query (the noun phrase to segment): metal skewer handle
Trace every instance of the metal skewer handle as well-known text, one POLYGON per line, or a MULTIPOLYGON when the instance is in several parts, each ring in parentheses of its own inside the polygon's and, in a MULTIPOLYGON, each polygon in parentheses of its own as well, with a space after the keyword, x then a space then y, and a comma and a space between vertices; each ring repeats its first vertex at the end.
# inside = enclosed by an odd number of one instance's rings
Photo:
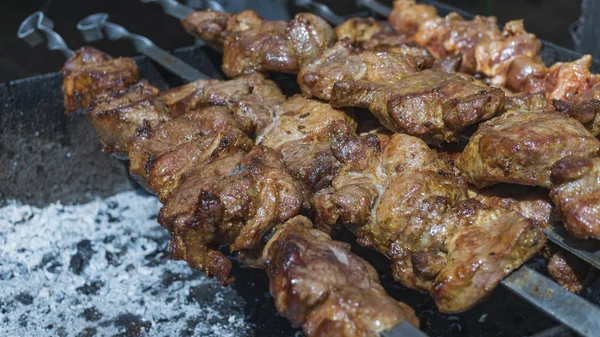
POLYGON ((178 19, 182 19, 186 17, 197 9, 202 8, 220 12, 226 12, 225 8, 216 0, 187 0, 186 3, 188 5, 184 5, 174 0, 141 0, 142 3, 156 3, 160 5, 165 13, 169 15, 178 19))
POLYGON ((123 27, 114 23, 108 22, 108 14, 104 13, 98 13, 86 17, 77 24, 77 28, 87 42, 91 42, 99 40, 105 37, 111 40, 126 39, 132 42, 136 50, 160 64, 178 76, 190 82, 200 79, 209 79, 207 76, 188 64, 175 57, 167 51, 159 47, 146 37, 131 33, 123 27))
POLYGON ((73 55, 74 51, 69 48, 63 38, 53 30, 54 26, 53 21, 46 16, 43 12, 37 11, 26 18, 19 27, 17 34, 18 38, 25 40, 32 48, 42 43, 46 40, 48 49, 51 50, 59 50, 68 58, 73 55))

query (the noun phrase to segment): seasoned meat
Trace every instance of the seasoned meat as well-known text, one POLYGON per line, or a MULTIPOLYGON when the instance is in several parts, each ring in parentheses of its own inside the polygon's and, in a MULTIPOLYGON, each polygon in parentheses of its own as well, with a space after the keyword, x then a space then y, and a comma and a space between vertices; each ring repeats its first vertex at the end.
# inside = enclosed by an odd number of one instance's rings
POLYGON ((583 157, 566 157, 555 163, 551 169, 553 184, 550 195, 557 207, 563 218, 566 229, 574 236, 582 239, 589 238, 600 239, 600 158, 598 157, 591 159, 583 157))
POLYGON ((395 134, 384 142, 346 137, 332 148, 345 165, 335 176, 331 187, 316 194, 311 201, 316 214, 317 226, 331 232, 342 224, 354 232, 362 245, 371 247, 388 257, 392 262, 394 278, 408 287, 432 293, 440 312, 455 312, 466 310, 486 296, 505 276, 535 254, 544 244, 545 238, 541 229, 530 220, 515 212, 499 207, 488 207, 475 200, 467 199, 466 185, 447 160, 443 160, 420 139, 407 135, 395 134))
POLYGON ((512 110, 533 111, 545 111, 550 108, 547 101, 542 93, 519 93, 515 94, 505 95, 504 106, 504 110, 508 111, 512 110))
POLYGON ((553 105, 555 110, 564 113, 580 122, 595 136, 600 136, 600 100, 595 100, 583 101, 578 99, 579 103, 573 103, 560 100, 554 100, 553 105))
POLYGON ((494 41, 501 40, 502 36, 495 17, 490 17, 476 16, 471 20, 464 20, 458 13, 451 13, 444 17, 431 19, 422 23, 414 36, 414 40, 420 47, 427 47, 430 53, 437 58, 461 55, 462 61, 460 70, 469 73, 475 73, 477 70, 477 65, 476 52, 474 46, 485 44, 494 41))
POLYGON ((218 80, 200 80, 163 92, 160 96, 166 103, 173 115, 177 116, 200 107, 219 105, 225 106, 234 112, 236 118, 250 134, 262 132, 265 127, 271 123, 277 106, 285 101, 285 97, 275 83, 266 79, 260 74, 253 74, 226 81, 218 80))
POLYGON ((587 274, 587 266, 579 259, 563 251, 558 251, 552 256, 547 265, 548 271, 553 280, 554 280, 564 288, 573 293, 579 293, 583 290, 584 284, 587 274))
POLYGON ((182 176, 196 167, 205 165, 221 156, 240 151, 249 151, 254 144, 242 130, 231 112, 226 107, 216 106, 191 111, 172 120, 154 128, 144 127, 138 129, 136 136, 132 138, 129 149, 130 167, 130 174, 157 194, 162 202, 166 200, 174 189, 179 185, 182 176))
POLYGON ((361 50, 382 51, 392 51, 404 54, 410 54, 415 56, 432 57, 425 48, 417 47, 408 36, 397 33, 387 24, 371 17, 367 18, 355 17, 348 20, 335 28, 338 41, 349 39, 353 46, 361 50))
POLYGON ((476 66, 474 70, 475 73, 480 73, 489 78, 490 84, 502 86, 506 84, 508 69, 515 59, 522 58, 542 63, 540 56, 541 50, 541 41, 533 34, 527 32, 524 28, 522 19, 507 22, 504 26, 501 39, 493 39, 481 41, 474 46, 476 66))
POLYGON ((364 82, 386 84, 395 82, 410 74, 432 66, 434 60, 428 56, 417 56, 392 52, 370 51, 356 50, 351 44, 350 40, 346 39, 337 43, 331 48, 325 51, 320 57, 304 66, 298 74, 298 82, 304 95, 308 97, 315 97, 327 100, 331 99, 333 86, 340 81, 366 81, 364 82))
POLYGON ((342 81, 335 83, 332 93, 331 102, 333 106, 344 107, 351 106, 368 108, 386 128, 394 132, 401 132, 420 137, 429 143, 435 144, 458 141, 463 130, 470 125, 489 119, 501 111, 504 98, 503 90, 496 88, 482 87, 459 76, 449 73, 427 70, 417 73, 408 75, 399 81, 383 84, 371 83, 364 81, 342 81))
MULTIPOLYGON (((497 286, 502 279, 535 255, 544 245, 546 240, 542 230, 531 221, 514 212, 501 209, 489 209, 484 207, 479 203, 469 199, 450 212, 445 221, 450 234, 446 244, 448 262, 436 277, 430 292, 441 312, 455 312, 465 310, 488 295, 490 290, 497 286), (458 228, 452 236, 451 226, 458 224, 458 228)), ((413 262, 421 263, 422 257, 413 253, 413 262)), ((435 259, 439 258, 428 251, 428 258, 435 259)))
POLYGON ((416 4, 415 0, 395 0, 393 3, 393 9, 388 19, 390 24, 397 32, 411 37, 415 35, 422 23, 438 18, 437 10, 434 6, 423 4, 416 4))
POLYGON ((379 283, 379 277, 375 269, 364 260, 350 252, 350 246, 342 242, 334 241, 326 234, 312 228, 312 223, 306 217, 298 216, 289 220, 279 228, 264 250, 263 254, 270 281, 270 291, 274 298, 277 310, 290 320, 295 326, 301 326, 308 337, 374 337, 404 320, 417 327, 420 323, 413 310, 405 304, 390 297, 379 283))
POLYGON ((222 46, 223 52, 223 70, 227 76, 233 77, 256 72, 272 72, 297 73, 300 66, 319 56, 323 50, 332 45, 335 39, 334 31, 324 20, 310 13, 299 13, 291 22, 265 20, 252 10, 248 10, 237 14, 216 14, 211 11, 197 11, 182 20, 182 24, 187 31, 214 46, 222 46))
POLYGON ((592 135, 577 121, 560 113, 554 112, 535 112, 511 111, 482 124, 469 141, 457 165, 469 182, 480 188, 502 182, 546 187, 551 188, 550 167, 561 158, 572 155, 587 157, 594 156, 600 152, 600 142, 592 135))
POLYGON ((539 227, 545 228, 556 222, 557 218, 555 207, 549 196, 548 190, 538 187, 534 187, 521 185, 499 184, 480 190, 470 184, 468 192, 469 197, 478 201, 490 208, 504 208, 514 211, 531 220, 539 227))
POLYGON ((120 58, 114 59, 109 55, 94 48, 90 47, 84 47, 77 50, 65 64, 61 72, 63 77, 62 91, 64 96, 64 103, 67 113, 71 113, 80 108, 87 108, 91 101, 98 95, 114 90, 125 89, 140 80, 140 74, 136 64, 131 58, 120 58))
POLYGON ((186 261, 190 266, 203 272, 210 277, 215 277, 222 285, 227 285, 235 281, 230 275, 232 262, 223 255, 211 241, 209 218, 206 218, 214 203, 209 200, 207 192, 217 187, 219 183, 239 165, 246 153, 239 151, 228 156, 221 157, 202 167, 197 168, 183 177, 181 185, 171 196, 162 208, 159 214, 159 221, 171 234, 170 249, 173 259, 186 261), (199 197, 207 199, 204 204, 199 204, 199 197))
POLYGON ((171 119, 169 112, 163 101, 158 98, 158 89, 143 81, 124 89, 115 90, 98 96, 90 105, 88 120, 100 138, 104 151, 116 153, 120 155, 127 155, 130 138, 136 134, 136 129, 140 127, 151 128, 171 119))
MULTIPOLYGON (((221 273, 213 273, 222 284, 229 284, 232 280, 227 270, 231 264, 215 251, 219 245, 230 245, 231 252, 242 251, 261 251, 263 237, 277 224, 285 221, 298 214, 305 200, 306 195, 301 183, 293 179, 287 172, 280 154, 268 147, 256 146, 236 163, 230 162, 226 163, 218 162, 218 166, 198 167, 185 175, 179 187, 175 189, 161 210, 159 216, 159 222, 172 233, 171 240, 171 248, 177 257, 184 259, 194 267, 211 274, 211 268, 215 269, 221 273), (219 256, 217 266, 210 267, 210 261, 215 256, 219 256), (218 170, 218 176, 210 172, 218 170), (206 247, 199 251, 196 247, 206 247)), ((223 161, 231 159, 231 155, 223 158, 223 161)))
POLYGON ((534 60, 525 58, 516 58, 510 65, 508 68, 505 82, 505 86, 509 89, 515 92, 526 92, 531 93, 544 92, 545 90, 544 80, 547 73, 547 69, 543 63, 538 60, 534 60))
POLYGON ((299 94, 289 99, 279 107, 279 113, 274 123, 262 136, 257 139, 259 144, 270 147, 281 152, 285 163, 292 176, 306 184, 311 191, 316 191, 329 185, 333 175, 339 166, 339 162, 334 156, 330 148, 330 140, 347 135, 355 135, 357 126, 352 116, 342 110, 336 109, 325 103, 304 98, 299 94))

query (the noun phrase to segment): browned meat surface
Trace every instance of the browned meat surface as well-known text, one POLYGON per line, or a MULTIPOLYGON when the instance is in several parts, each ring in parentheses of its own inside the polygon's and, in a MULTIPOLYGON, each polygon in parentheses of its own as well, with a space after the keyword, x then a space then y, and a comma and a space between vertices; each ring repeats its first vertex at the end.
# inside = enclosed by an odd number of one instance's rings
POLYGON ((548 102, 542 93, 518 93, 516 94, 506 94, 504 102, 504 110, 508 111, 512 110, 533 111, 545 111, 550 108, 548 102))
POLYGON ((356 17, 348 20, 335 28, 338 41, 348 39, 354 47, 364 50, 379 51, 392 51, 404 54, 410 54, 416 56, 430 57, 431 56, 425 48, 418 47, 413 43, 411 38, 405 35, 399 34, 392 29, 387 23, 377 20, 371 17, 367 18, 356 17))
POLYGON ((322 51, 332 45, 335 39, 334 31, 324 20, 310 13, 300 13, 290 22, 264 20, 255 11, 248 10, 237 14, 222 13, 218 14, 211 11, 196 11, 181 21, 186 30, 201 39, 218 48, 222 46, 223 54, 223 70, 229 77, 233 77, 256 72, 274 72, 297 73, 300 66, 320 55, 322 51))
POLYGON ((219 157, 228 155, 232 152, 249 151, 254 144, 234 118, 233 114, 225 107, 215 106, 191 111, 172 120, 153 128, 145 127, 138 129, 137 135, 132 138, 129 149, 130 167, 130 174, 157 194, 162 202, 166 200, 174 189, 179 185, 182 176, 196 167, 206 165, 219 157))
POLYGON ((462 130, 471 125, 489 119, 501 111, 505 95, 501 89, 480 86, 459 76, 450 73, 427 70, 408 75, 399 81, 382 84, 363 81, 341 81, 336 83, 333 88, 331 101, 332 106, 345 107, 350 106, 368 108, 386 128, 394 132, 399 132, 417 136, 432 144, 459 141, 462 130))
POLYGON ((370 51, 359 50, 351 46, 351 41, 347 39, 336 43, 332 48, 325 51, 320 57, 304 66, 298 74, 298 82, 304 95, 308 97, 315 97, 327 100, 331 100, 332 90, 337 81, 364 81, 370 83, 378 83, 385 84, 398 81, 409 74, 417 72, 425 68, 430 68, 434 60, 428 56, 418 56, 394 52, 370 51))
POLYGON ((477 43, 474 49, 475 54, 474 56, 476 64, 474 71, 488 77, 491 85, 506 85, 508 69, 515 59, 522 58, 542 63, 540 56, 541 48, 541 41, 533 34, 527 32, 524 28, 522 20, 508 21, 504 26, 501 39, 496 39, 484 40, 477 43))
POLYGON ((579 293, 583 290, 585 281, 587 274, 587 266, 579 259, 563 251, 559 251, 552 256, 547 266, 549 274, 556 282, 569 291, 575 293, 579 293))
POLYGON ((346 135, 355 135, 357 126, 352 116, 342 110, 334 109, 328 104, 304 98, 296 94, 279 107, 279 112, 274 123, 262 136, 257 139, 261 145, 268 146, 281 152, 285 163, 292 176, 306 184, 312 192, 330 185, 332 177, 339 166, 339 162, 332 152, 330 146, 330 140, 346 135))
POLYGON ((154 127, 171 119, 166 105, 158 97, 158 89, 143 81, 124 89, 116 90, 98 96, 90 105, 88 120, 100 138, 105 152, 114 152, 120 155, 127 155, 130 138, 136 134, 136 129, 142 126, 149 128, 154 127))
POLYGON ((436 9, 434 6, 423 4, 418 4, 413 0, 397 0, 393 2, 393 9, 388 19, 391 25, 397 32, 411 37, 415 35, 423 22, 436 19, 439 17, 436 9))
POLYGON ((543 246, 545 239, 541 229, 530 220, 515 212, 499 207, 487 207, 476 200, 468 199, 466 185, 447 161, 443 160, 420 139, 407 135, 395 134, 382 142, 373 137, 357 138, 348 137, 338 140, 332 150, 345 165, 335 176, 331 187, 319 192, 312 199, 317 225, 325 231, 335 231, 342 225, 353 231, 362 245, 374 248, 392 261, 394 279, 408 287, 431 293, 441 312, 456 312, 466 310, 486 296, 505 276, 535 254, 543 246))
POLYGON ((285 97, 277 85, 260 74, 253 74, 226 81, 218 80, 200 80, 163 92, 160 96, 165 102, 174 116, 180 115, 186 112, 201 107, 218 105, 225 106, 234 112, 236 119, 248 129, 250 134, 262 132, 272 121, 277 106, 285 101, 285 97))
POLYGON ((345 243, 334 241, 326 234, 312 228, 312 223, 306 217, 298 216, 289 220, 279 228, 264 250, 263 254, 270 281, 270 291, 274 298, 277 310, 290 320, 295 326, 301 326, 308 337, 373 337, 405 320, 418 328, 420 322, 412 309, 405 304, 390 297, 379 283, 379 277, 375 269, 364 260, 350 252, 350 246, 345 243))
POLYGON ((91 101, 97 96, 112 90, 125 89, 140 80, 140 74, 136 64, 131 58, 113 58, 109 55, 94 48, 90 47, 84 47, 77 50, 74 54, 64 65, 62 70, 63 82, 62 89, 64 97, 64 103, 67 113, 71 113, 80 108, 87 108, 91 101))
POLYGON ((600 141, 590 134, 581 123, 569 117, 557 112, 533 112, 513 111, 504 114, 480 125, 476 133, 472 136, 457 165, 469 182, 480 188, 502 182, 546 187, 551 188, 550 168, 553 164, 562 158, 572 155, 587 157, 594 156, 600 152, 600 141))
POLYGON ((582 239, 589 238, 600 239, 600 158, 591 159, 578 157, 566 157, 554 164, 551 169, 553 182, 551 193, 551 197, 557 207, 563 218, 566 229, 574 236, 582 239))
POLYGON ((247 155, 228 156, 205 167, 198 167, 186 174, 178 188, 174 190, 161 210, 159 216, 159 222, 171 232, 171 248, 177 258, 184 259, 194 267, 204 271, 209 275, 215 275, 222 284, 229 284, 233 279, 229 276, 230 262, 216 251, 218 245, 230 245, 231 252, 259 252, 262 247, 262 239, 275 225, 285 221, 298 214, 305 200, 306 195, 301 183, 293 179, 287 172, 280 154, 269 148, 256 145, 247 155), (211 265, 213 258, 218 261, 211 265))
POLYGON ((560 100, 554 100, 553 103, 554 109, 560 112, 564 113, 580 122, 595 136, 600 136, 600 100, 581 101, 578 103, 573 103, 560 100))
POLYGON ((418 31, 414 36, 414 40, 420 47, 427 47, 430 53, 437 58, 461 55, 462 61, 460 70, 469 73, 474 73, 478 70, 477 65, 475 46, 484 44, 502 39, 502 34, 499 29, 495 17, 490 17, 476 16, 471 20, 464 20, 458 13, 451 13, 445 17, 436 18, 423 22, 420 26, 418 31))
POLYGON ((548 190, 538 187, 534 187, 521 185, 499 184, 480 190, 470 184, 468 192, 469 197, 478 201, 490 208, 496 208, 500 207, 514 211, 531 220, 539 227, 545 228, 556 222, 557 218, 555 207, 549 196, 548 190))

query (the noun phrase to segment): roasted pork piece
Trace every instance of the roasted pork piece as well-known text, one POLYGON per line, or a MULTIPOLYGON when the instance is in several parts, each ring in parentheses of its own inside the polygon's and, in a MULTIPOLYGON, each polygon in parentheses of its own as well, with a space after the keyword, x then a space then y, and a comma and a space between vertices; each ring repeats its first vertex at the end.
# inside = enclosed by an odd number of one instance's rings
POLYGON ((336 83, 342 81, 362 81, 375 84, 387 84, 396 82, 410 74, 429 68, 433 65, 433 58, 418 51, 416 55, 405 53, 382 51, 366 51, 353 47, 349 38, 336 43, 333 47, 328 49, 318 58, 302 67, 298 75, 298 82, 304 95, 308 97, 316 97, 327 101, 331 100, 332 91, 336 83))
POLYGON ((329 104, 304 98, 297 95, 288 100, 280 106, 275 121, 262 137, 257 138, 259 144, 270 147, 281 152, 286 166, 293 177, 302 182, 313 192, 329 186, 333 175, 340 166, 339 161, 332 153, 330 141, 346 135, 355 135, 357 124, 350 114, 342 110, 332 108, 329 104))
POLYGON ((130 163, 129 172, 144 186, 157 193, 161 201, 165 202, 171 193, 179 184, 183 175, 196 167, 202 167, 219 158, 240 151, 249 151, 254 144, 243 128, 242 124, 237 122, 231 111, 221 106, 214 106, 190 111, 168 122, 154 127, 144 126, 137 129, 136 136, 131 139, 128 152, 130 163))
POLYGON ((551 169, 552 165, 562 158, 569 156, 593 157, 600 153, 600 141, 586 130, 584 126, 576 120, 557 112, 548 111, 544 112, 511 111, 482 124, 474 135, 470 139, 457 165, 469 182, 480 188, 502 182, 547 187, 552 188, 551 169))
POLYGON ((504 100, 504 92, 500 89, 481 86, 460 76, 440 71, 425 70, 417 73, 410 74, 398 81, 382 83, 349 80, 336 82, 333 88, 331 96, 331 105, 339 107, 357 107, 368 108, 386 128, 394 132, 406 133, 421 138, 431 144, 438 144, 444 142, 457 142, 461 137, 461 132, 469 126, 491 118, 501 111, 504 100))
POLYGON ((185 260, 193 267, 203 271, 210 276, 214 275, 223 284, 229 284, 234 280, 228 275, 232 264, 216 249, 221 245, 229 245, 232 252, 241 251, 251 256, 263 246, 262 239, 274 226, 298 214, 306 198, 306 193, 301 183, 292 178, 287 172, 281 156, 278 152, 264 146, 256 146, 246 155, 236 154, 228 156, 205 167, 199 167, 189 172, 184 176, 180 185, 168 198, 159 215, 159 221, 171 234, 171 249, 176 258, 185 260))
POLYGON ((323 50, 332 45, 335 39, 335 34, 332 28, 321 18, 309 13, 299 13, 291 22, 265 20, 252 10, 248 10, 237 14, 223 13, 217 13, 210 11, 195 11, 181 21, 184 28, 193 35, 205 41, 212 46, 223 50, 223 70, 229 78, 256 72, 273 72, 296 73, 303 64, 320 56, 323 50))
POLYGON ((478 201, 467 198, 467 186, 447 161, 443 160, 420 139, 407 135, 395 134, 383 143, 373 136, 361 138, 343 137, 334 147, 334 153, 345 165, 333 179, 332 187, 319 192, 311 199, 317 225, 325 231, 335 231, 342 225, 356 233, 360 244, 376 249, 391 260, 395 279, 410 288, 430 292, 441 312, 456 312, 466 310, 486 296, 505 276, 535 254, 544 244, 545 238, 541 229, 530 220, 515 212, 499 207, 488 207, 478 201))
POLYGON ((551 168, 551 172, 553 183, 552 189, 550 195, 557 207, 564 220, 566 229, 574 236, 578 238, 594 238, 600 240, 600 156, 592 159, 577 157, 566 157, 555 163, 551 168))
POLYGON ((588 273, 588 266, 583 262, 577 258, 563 251, 555 252, 550 259, 547 266, 549 273, 554 280, 564 288, 574 293, 580 293, 584 288, 588 273))
POLYGON ((77 50, 74 54, 64 65, 62 70, 63 80, 63 84, 62 89, 64 97, 64 103, 67 113, 71 113, 80 108, 86 109, 91 101, 97 96, 112 90, 126 89, 131 85, 140 80, 140 74, 136 64, 131 58, 113 58, 109 55, 92 47, 84 47, 77 50))
POLYGON ((170 109, 172 115, 177 116, 194 109, 215 105, 224 106, 234 112, 235 117, 247 130, 249 134, 260 134, 272 121, 277 106, 283 103, 286 98, 274 82, 267 80, 262 74, 252 74, 227 81, 217 80, 200 80, 162 92, 160 97, 170 109))
POLYGON ((158 98, 159 90, 146 82, 142 81, 127 88, 114 90, 99 96, 89 105, 88 120, 100 138, 105 152, 115 153, 121 156, 127 156, 130 139, 136 135, 137 127, 152 128, 171 119, 169 111, 162 100, 158 98))
POLYGON ((417 327, 420 323, 413 310, 405 304, 390 297, 379 283, 379 277, 374 268, 361 258, 351 253, 348 244, 331 240, 328 235, 313 228, 310 220, 302 216, 298 216, 289 220, 279 228, 264 249, 263 258, 266 262, 270 283, 270 291, 275 299, 276 308, 296 326, 301 326, 308 337, 342 336, 349 337, 374 337, 404 320, 417 327))

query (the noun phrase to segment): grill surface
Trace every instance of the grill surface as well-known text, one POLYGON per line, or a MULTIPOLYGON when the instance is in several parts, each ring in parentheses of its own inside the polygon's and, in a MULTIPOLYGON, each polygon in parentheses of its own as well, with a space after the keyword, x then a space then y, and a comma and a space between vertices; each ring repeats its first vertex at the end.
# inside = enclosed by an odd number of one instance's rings
MULTIPOLYGON (((16 200, 24 204, 43 206, 59 200, 66 204, 77 204, 138 188, 127 176, 126 164, 102 153, 97 139, 83 115, 64 116, 60 88, 61 78, 58 72, 0 85, 0 126, 0 201, 16 200)), ((384 286, 390 294, 415 308, 426 333, 431 336, 516 336, 531 335, 553 327, 556 323, 502 287, 498 287, 487 300, 465 313, 454 315, 440 315, 430 297, 406 289, 393 281, 388 261, 376 253, 354 245, 352 250, 371 262, 379 272, 384 286)), ((244 269, 236 266, 234 273, 237 281, 232 287, 243 300, 243 314, 254 325, 248 336, 291 336, 298 332, 285 319, 278 316, 268 291, 266 275, 261 270, 244 269)), ((205 48, 196 46, 178 49, 173 54, 211 76, 221 77, 219 55, 205 48)), ((180 80, 156 67, 144 57, 137 57, 144 78, 161 89, 180 84, 180 80)), ((560 60, 569 60, 577 56, 574 52, 561 49, 552 49, 544 53, 545 61, 551 63, 560 60)), ((594 303, 600 304, 600 281, 597 281, 582 294, 594 303)), ((163 324, 149 312, 140 319, 152 323, 147 330, 139 330, 151 335, 163 324)), ((211 282, 209 287, 194 290, 198 296, 212 297, 224 291, 211 282)), ((282 76, 276 79, 289 94, 297 91, 293 76, 282 76)), ((7 303, 15 303, 16 293, 14 298, 0 298, 0 308, 9 307, 7 303)), ((544 261, 539 259, 529 264, 540 271, 544 269, 544 261)), ((222 314, 226 314, 231 305, 224 305, 222 314)), ((124 318, 120 317, 106 315, 105 320, 124 318)), ((192 277, 199 279, 205 277, 195 272, 192 277)), ((141 317, 133 315, 123 317, 135 320, 141 317)), ((189 278, 189 274, 172 277, 189 278)), ((69 331, 68 335, 76 335, 78 331, 69 331)), ((166 244, 157 249, 165 252, 166 244)), ((346 241, 353 242, 353 237, 346 237, 346 241)), ((185 330, 177 333, 185 336, 185 330)))

